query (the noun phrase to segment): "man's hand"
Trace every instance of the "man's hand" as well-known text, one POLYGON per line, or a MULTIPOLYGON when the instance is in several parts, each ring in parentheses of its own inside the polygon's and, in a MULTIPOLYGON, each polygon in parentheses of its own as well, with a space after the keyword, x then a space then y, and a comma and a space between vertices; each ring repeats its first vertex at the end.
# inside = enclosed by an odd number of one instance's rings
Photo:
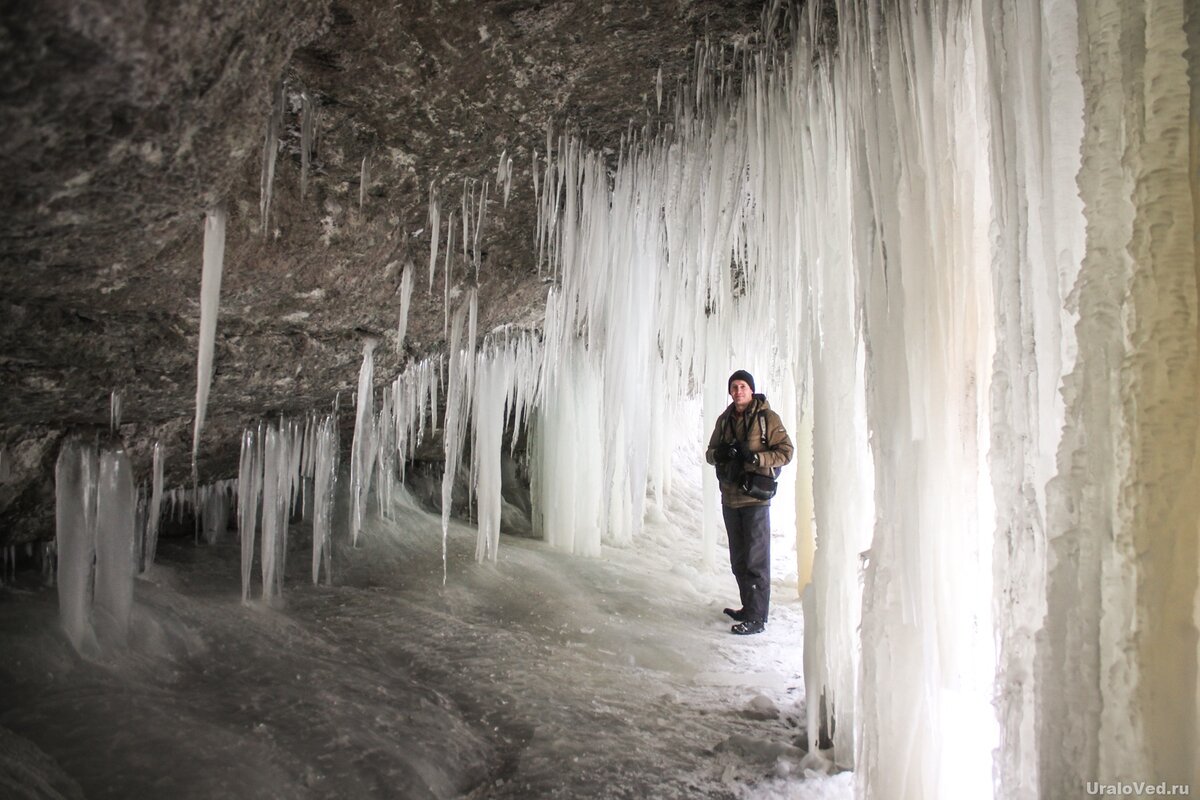
POLYGON ((735 460, 740 456, 736 445, 724 444, 717 446, 714 450, 714 462, 723 464, 735 460))
POLYGON ((748 464, 757 465, 758 461, 758 455, 751 451, 748 446, 741 442, 735 442, 731 447, 734 453, 734 457, 748 464))

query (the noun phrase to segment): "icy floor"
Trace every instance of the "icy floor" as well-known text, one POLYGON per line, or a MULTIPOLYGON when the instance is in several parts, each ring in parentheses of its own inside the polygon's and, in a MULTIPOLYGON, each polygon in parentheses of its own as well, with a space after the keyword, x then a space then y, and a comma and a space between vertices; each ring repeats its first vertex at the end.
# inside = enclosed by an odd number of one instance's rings
POLYGON ((283 608, 240 604, 237 542, 201 547, 166 540, 153 573, 138 581, 132 645, 95 664, 79 660, 57 629, 57 599, 53 589, 0 589, 0 791, 17 796, 77 796, 72 779, 88 798, 333 797, 843 798, 853 796, 850 773, 829 776, 805 769, 797 744, 803 711, 800 607, 793 586, 776 583, 771 623, 765 636, 734 638, 720 609, 736 598, 732 577, 700 570, 698 536, 680 531, 678 521, 693 515, 686 499, 664 510, 635 549, 606 548, 602 559, 571 558, 535 541, 505 536, 497 565, 474 563, 474 529, 454 527, 449 538, 449 580, 443 588, 439 520, 411 507, 399 510, 396 521, 369 520, 357 550, 335 553, 335 587, 311 587, 304 525, 294 525, 283 608))

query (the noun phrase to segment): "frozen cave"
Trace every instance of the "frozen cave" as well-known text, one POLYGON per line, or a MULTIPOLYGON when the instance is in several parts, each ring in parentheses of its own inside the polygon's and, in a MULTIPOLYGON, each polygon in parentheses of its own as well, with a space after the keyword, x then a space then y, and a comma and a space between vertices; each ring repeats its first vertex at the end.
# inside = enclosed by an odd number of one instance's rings
POLYGON ((562 0, 223 0, 217 3, 78 0, 0 9, 4 186, 0 320, 0 796, 18 798, 1042 798, 1200 796, 1200 7, 1192 0, 614 0, 593 4, 562 0), (721 607, 735 602, 715 477, 702 450, 736 368, 752 371, 797 445, 772 504, 772 615, 762 636, 732 637, 721 607))

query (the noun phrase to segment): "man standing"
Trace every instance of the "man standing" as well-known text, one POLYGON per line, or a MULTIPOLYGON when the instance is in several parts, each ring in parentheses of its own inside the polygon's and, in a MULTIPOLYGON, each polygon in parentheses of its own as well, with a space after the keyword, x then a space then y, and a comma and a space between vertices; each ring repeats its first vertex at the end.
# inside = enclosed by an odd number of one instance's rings
POLYGON ((738 370, 730 376, 727 386, 732 402, 718 418, 706 452, 706 462, 716 465, 721 492, 723 517, 726 526, 732 571, 738 584, 742 606, 738 609, 726 608, 723 612, 738 622, 730 628, 733 634, 748 635, 763 632, 768 615, 770 592, 770 531, 769 506, 779 468, 789 463, 793 453, 793 445, 777 413, 771 409, 764 394, 755 394, 754 378, 746 370, 738 370))

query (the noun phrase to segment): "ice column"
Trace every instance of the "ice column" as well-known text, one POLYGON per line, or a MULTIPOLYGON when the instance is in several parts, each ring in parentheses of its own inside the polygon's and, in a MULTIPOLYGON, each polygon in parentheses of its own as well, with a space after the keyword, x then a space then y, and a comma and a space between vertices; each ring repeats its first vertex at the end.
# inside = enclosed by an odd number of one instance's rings
POLYGON ((97 624, 104 640, 124 643, 127 638, 132 607, 136 559, 134 549, 136 493, 129 461, 124 450, 103 450, 99 456, 99 478, 96 488, 96 552, 94 605, 97 624))
POLYGON ((95 443, 72 437, 64 442, 57 459, 55 472, 56 494, 56 520, 57 586, 62 624, 68 638, 78 652, 88 654, 98 651, 92 620, 93 566, 96 544, 96 487, 99 476, 99 453, 95 443))
POLYGON ((98 652, 96 624, 102 641, 123 644, 127 637, 133 598, 133 583, 136 565, 134 548, 137 498, 128 459, 122 449, 100 450, 95 442, 85 442, 81 437, 71 436, 62 445, 56 464, 56 514, 60 616, 69 640, 82 655, 94 655, 98 652))

